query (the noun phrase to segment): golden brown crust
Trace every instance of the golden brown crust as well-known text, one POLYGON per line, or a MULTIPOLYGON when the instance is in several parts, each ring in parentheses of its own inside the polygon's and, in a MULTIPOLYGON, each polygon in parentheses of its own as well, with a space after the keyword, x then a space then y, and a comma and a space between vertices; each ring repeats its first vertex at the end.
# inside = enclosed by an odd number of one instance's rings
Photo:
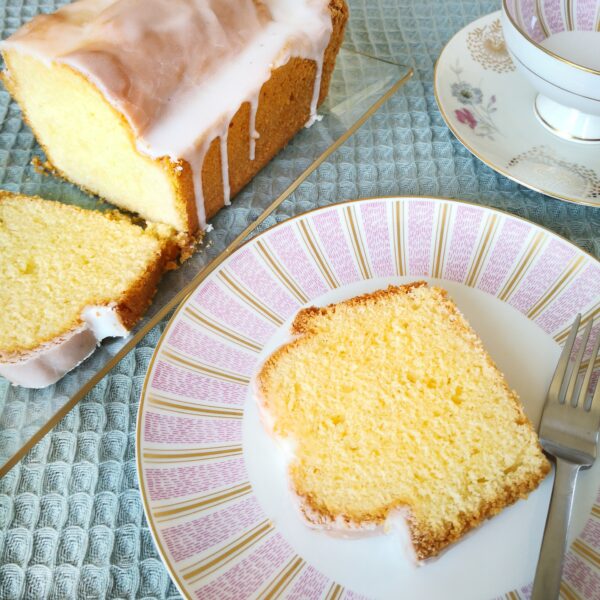
MULTIPOLYGON (((550 464, 544 456, 538 441, 538 447, 543 460, 539 470, 527 479, 506 486, 493 500, 482 502, 476 511, 462 515, 455 523, 448 522, 440 529, 430 530, 410 515, 410 507, 396 505, 384 507, 376 513, 367 515, 358 522, 348 515, 330 513, 309 494, 298 494, 303 514, 308 521, 316 525, 336 528, 341 526, 350 529, 369 529, 382 524, 393 509, 401 508, 408 513, 407 521, 414 549, 418 559, 423 560, 434 557, 449 545, 506 507, 525 497, 537 487, 550 471, 550 464)), ((268 411, 268 401, 264 383, 281 356, 294 348, 304 336, 314 333, 312 325, 315 318, 334 313, 341 307, 365 305, 387 300, 392 295, 403 295, 428 284, 422 280, 398 286, 390 285, 387 289, 379 290, 323 307, 309 307, 298 312, 291 326, 292 334, 299 337, 276 350, 265 362, 257 378, 260 400, 268 411)), ((463 332, 470 343, 482 353, 490 367, 499 374, 506 392, 513 402, 515 411, 515 422, 520 425, 526 425, 535 436, 535 430, 525 413, 516 393, 508 387, 501 373, 485 350, 481 341, 468 324, 454 303, 448 299, 446 291, 440 288, 433 288, 439 293, 441 300, 453 319, 455 326, 463 332)))
MULTIPOLYGON (((250 147, 249 130, 250 104, 244 102, 231 121, 228 134, 228 160, 235 168, 230 169, 230 189, 232 198, 275 156, 306 123, 309 118, 314 79, 316 75, 316 62, 307 59, 291 58, 289 62, 273 71, 270 78, 261 88, 256 119, 256 128, 261 134, 255 145, 255 160, 249 160, 250 147)), ((221 168, 220 137, 212 141, 203 164, 202 177, 206 217, 210 218, 224 206, 221 168)), ((329 7, 332 17, 333 30, 329 44, 325 52, 319 99, 319 105, 325 100, 338 51, 341 45, 348 16, 348 10, 345 0, 331 0, 329 7)))
POLYGON ((335 313, 338 308, 343 306, 348 307, 369 304, 387 300, 390 295, 404 295, 409 293, 414 289, 427 286, 426 281, 416 281, 408 284, 397 286, 390 285, 388 288, 360 295, 341 302, 331 304, 324 307, 310 307, 300 310, 296 316, 292 324, 291 331, 293 335, 301 335, 311 332, 310 322, 316 317, 325 315, 329 313, 335 313))
POLYGON ((497 514, 520 499, 525 499, 531 492, 535 490, 551 469, 549 462, 545 461, 542 465, 540 471, 527 480, 519 482, 513 486, 506 486, 502 492, 491 501, 482 503, 476 512, 466 515, 461 515, 457 523, 448 523, 442 532, 438 531, 434 532, 426 529, 409 518, 408 523, 414 548, 418 558, 424 560, 436 556, 445 548, 462 537, 468 532, 482 524, 487 519, 497 514))
POLYGON ((157 258, 129 289, 124 293, 118 301, 116 310, 123 324, 127 329, 131 329, 146 311, 156 293, 158 284, 164 272, 170 269, 174 261, 176 261, 180 251, 178 244, 173 240, 167 239, 162 244, 161 251, 157 258))

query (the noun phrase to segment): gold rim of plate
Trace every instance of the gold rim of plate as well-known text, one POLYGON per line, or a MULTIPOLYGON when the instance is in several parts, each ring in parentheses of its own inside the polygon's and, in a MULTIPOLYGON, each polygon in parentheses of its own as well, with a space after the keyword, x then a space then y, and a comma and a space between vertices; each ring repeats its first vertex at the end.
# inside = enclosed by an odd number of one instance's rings
MULTIPOLYGON (((233 252, 224 253, 216 260, 189 285, 192 287, 181 302, 169 320, 157 343, 147 369, 140 395, 136 420, 135 443, 136 455, 135 460, 139 483, 139 491, 153 540, 159 552, 162 561, 167 568, 171 577, 175 580, 178 589, 185 598, 184 587, 178 576, 177 571, 165 551, 156 530, 149 501, 145 493, 144 478, 142 467, 141 438, 141 421, 143 414, 143 407, 150 375, 160 349, 176 319, 185 305, 187 298, 219 264, 233 252)), ((516 219, 538 228, 558 238, 575 247, 594 261, 600 264, 600 260, 581 248, 565 237, 548 228, 503 210, 478 204, 474 202, 446 197, 434 196, 394 195, 390 196, 375 196, 342 201, 335 206, 351 205, 360 202, 383 199, 424 199, 445 202, 452 202, 474 206, 516 219)), ((259 234, 259 237, 274 229, 321 210, 326 210, 329 206, 320 206, 291 217, 270 227, 259 234)), ((257 238, 253 237, 242 242, 235 248, 236 252, 257 238)), ((512 598, 513 592, 508 592, 505 598, 512 598)), ((519 596, 513 596, 518 600, 519 596)))

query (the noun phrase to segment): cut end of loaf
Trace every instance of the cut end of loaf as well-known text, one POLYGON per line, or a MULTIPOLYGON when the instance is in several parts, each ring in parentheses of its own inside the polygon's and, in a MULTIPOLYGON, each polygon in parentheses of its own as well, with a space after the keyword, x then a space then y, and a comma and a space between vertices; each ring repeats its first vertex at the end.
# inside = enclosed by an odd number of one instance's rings
POLYGON ((292 324, 292 333, 298 337, 272 354, 258 375, 259 402, 272 418, 274 435, 295 441, 296 454, 288 469, 292 490, 300 499, 302 512, 311 525, 332 529, 358 529, 382 526, 390 514, 400 509, 405 515, 417 559, 429 559, 485 520, 534 490, 549 471, 549 464, 541 451, 536 435, 518 399, 483 348, 481 342, 444 290, 419 282, 404 286, 395 286, 323 308, 310 308, 300 311, 292 324))

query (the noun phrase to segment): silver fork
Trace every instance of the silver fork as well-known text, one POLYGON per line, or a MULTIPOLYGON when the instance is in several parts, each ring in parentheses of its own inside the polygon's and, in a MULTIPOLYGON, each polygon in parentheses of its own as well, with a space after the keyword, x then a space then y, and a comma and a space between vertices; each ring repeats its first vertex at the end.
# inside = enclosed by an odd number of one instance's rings
POLYGON ((600 344, 600 334, 596 340, 581 386, 577 385, 579 371, 592 328, 591 318, 581 337, 581 345, 569 370, 570 357, 579 328, 581 315, 577 315, 563 349, 547 395, 540 426, 539 435, 542 448, 555 458, 555 480, 532 592, 532 600, 551 600, 558 598, 575 486, 579 470, 591 467, 595 461, 600 423, 600 382, 596 386, 593 398, 588 392, 600 344))

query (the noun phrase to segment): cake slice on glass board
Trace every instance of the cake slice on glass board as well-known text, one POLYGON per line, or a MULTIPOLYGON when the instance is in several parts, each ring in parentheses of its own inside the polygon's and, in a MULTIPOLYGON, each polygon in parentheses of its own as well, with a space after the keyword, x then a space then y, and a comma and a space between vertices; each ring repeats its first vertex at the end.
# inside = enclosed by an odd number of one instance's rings
POLYGON ((58 202, 0 192, 0 305, 3 311, 0 321, 0 373, 13 383, 32 388, 40 388, 52 384, 90 355, 104 337, 126 336, 148 307, 163 271, 175 266, 180 250, 179 237, 173 228, 160 224, 149 224, 144 229, 122 214, 85 210, 58 202))
POLYGON ((444 290, 418 282, 371 293, 322 308, 301 309, 291 326, 294 339, 274 352, 265 362, 257 378, 258 403, 269 432, 294 450, 287 468, 291 487, 306 521, 313 527, 346 531, 367 530, 400 523, 408 533, 417 560, 429 559, 485 520, 534 490, 549 471, 549 464, 541 450, 537 436, 518 399, 484 349, 481 342, 444 290))

